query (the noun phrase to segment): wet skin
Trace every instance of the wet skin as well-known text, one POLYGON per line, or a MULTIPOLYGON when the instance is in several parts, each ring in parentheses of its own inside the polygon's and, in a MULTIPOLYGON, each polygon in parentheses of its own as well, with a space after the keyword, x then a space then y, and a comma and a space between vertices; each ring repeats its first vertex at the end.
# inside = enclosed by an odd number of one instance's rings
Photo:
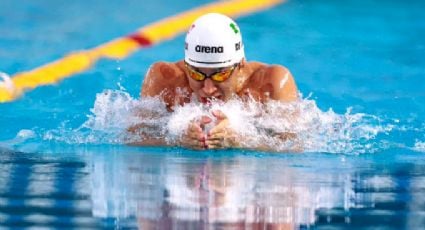
MULTIPOLYGON (((172 63, 160 62, 156 63, 151 67, 146 76, 142 87, 141 94, 142 97, 149 97, 160 96, 165 103, 169 111, 172 112, 175 105, 181 105, 190 102, 193 94, 199 102, 208 104, 212 100, 217 100, 225 102, 235 96, 242 98, 249 97, 261 102, 265 102, 269 100, 276 100, 286 102, 294 101, 298 99, 298 94, 295 82, 291 74, 285 67, 278 65, 267 65, 263 63, 255 62, 248 62, 242 60, 227 80, 220 82, 207 78, 202 81, 198 81, 191 78, 189 72, 183 61, 172 63)), ((191 122, 186 131, 180 138, 178 145, 193 149, 215 149, 240 147, 240 142, 244 140, 230 127, 228 117, 221 111, 211 111, 212 117, 200 117, 191 122), (214 126, 208 132, 204 129, 207 124, 214 126)), ((218 71, 216 68, 197 68, 198 71, 203 73, 208 76, 218 71)))

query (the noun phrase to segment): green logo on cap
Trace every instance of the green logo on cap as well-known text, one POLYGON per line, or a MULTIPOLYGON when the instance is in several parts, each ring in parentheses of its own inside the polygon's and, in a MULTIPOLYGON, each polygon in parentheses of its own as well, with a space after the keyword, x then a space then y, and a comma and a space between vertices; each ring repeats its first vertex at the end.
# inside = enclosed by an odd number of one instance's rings
POLYGON ((239 31, 237 27, 234 23, 233 23, 231 23, 230 26, 233 30, 235 33, 236 35, 239 31))

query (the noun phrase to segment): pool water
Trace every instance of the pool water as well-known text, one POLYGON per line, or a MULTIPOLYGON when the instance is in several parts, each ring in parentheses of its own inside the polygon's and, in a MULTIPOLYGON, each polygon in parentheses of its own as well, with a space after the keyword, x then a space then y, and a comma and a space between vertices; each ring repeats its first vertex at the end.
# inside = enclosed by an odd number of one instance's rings
MULTIPOLYGON (((206 113, 204 108, 191 104, 170 115, 165 113, 155 100, 138 100, 143 76, 150 64, 158 60, 175 61, 182 59, 183 35, 144 50, 124 60, 102 60, 89 70, 67 79, 56 85, 39 87, 13 102, 0 105, 0 227, 10 228, 31 227, 40 228, 171 229, 209 229, 422 229, 425 224, 425 85, 422 80, 425 73, 425 30, 424 1, 414 0, 406 2, 401 0, 335 1, 292 0, 267 10, 237 18, 244 40, 247 59, 286 65, 294 75, 303 98, 297 105, 269 104, 271 115, 262 117, 259 123, 251 112, 262 110, 253 104, 248 112, 237 100, 222 106, 236 125, 244 131, 257 123, 276 130, 291 128, 299 132, 305 146, 303 154, 285 151, 285 145, 276 144, 277 153, 242 150, 194 151, 180 148, 154 147, 133 147, 123 144, 123 131, 135 118, 130 111, 136 108, 154 108, 157 113, 158 134, 179 131, 190 114, 198 115, 206 113), (272 116, 299 108, 302 112, 296 126, 287 122, 288 118, 272 116)), ((0 10, 0 71, 10 75, 35 68, 75 50, 88 49, 117 37, 133 32, 139 27, 212 1, 167 2, 163 1, 74 1, 68 3, 53 1, 20 1, 3 0, 0 10)))

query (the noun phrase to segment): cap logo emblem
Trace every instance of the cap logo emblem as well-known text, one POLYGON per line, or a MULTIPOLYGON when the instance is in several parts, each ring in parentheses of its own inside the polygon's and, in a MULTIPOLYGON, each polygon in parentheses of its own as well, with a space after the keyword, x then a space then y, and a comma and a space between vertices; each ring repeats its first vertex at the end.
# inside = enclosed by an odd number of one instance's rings
POLYGON ((230 26, 236 35, 237 33, 238 35, 239 31, 237 27, 234 23, 231 23, 230 26))
POLYGON ((195 51, 199 53, 223 53, 224 51, 223 46, 204 46, 198 45, 195 47, 195 51))

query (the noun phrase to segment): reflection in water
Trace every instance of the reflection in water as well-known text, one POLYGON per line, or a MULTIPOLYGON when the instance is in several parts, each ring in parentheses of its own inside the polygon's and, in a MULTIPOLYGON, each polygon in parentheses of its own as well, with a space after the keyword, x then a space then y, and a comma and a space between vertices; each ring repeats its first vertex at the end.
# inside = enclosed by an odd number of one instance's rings
POLYGON ((349 156, 327 154, 271 155, 262 156, 229 151, 205 152, 190 152, 185 150, 156 148, 134 148, 104 149, 96 147, 81 154, 49 154, 16 152, 0 148, 0 228, 13 228, 17 227, 95 229, 107 228, 142 229, 206 229, 210 228, 229 229, 292 229, 308 227, 323 229, 335 228, 368 229, 372 226, 381 229, 423 229, 425 204, 425 162, 422 153, 413 152, 395 153, 383 152, 377 155, 349 156))
POLYGON ((98 219, 92 218, 91 213, 90 193, 87 188, 88 180, 86 163, 80 158, 74 155, 68 156, 57 154, 52 155, 48 154, 31 153, 17 152, 0 147, 0 229, 14 229, 25 228, 48 229, 54 228, 61 229, 67 228, 82 229, 96 229, 101 228, 103 223, 98 219))
POLYGON ((409 229, 414 229, 418 226, 425 226, 425 217, 424 213, 425 209, 425 197, 424 193, 425 189, 425 177, 423 174, 425 172, 425 168, 423 165, 422 168, 417 168, 416 170, 423 173, 421 175, 416 175, 411 181, 409 191, 411 195, 411 202, 407 203, 407 208, 410 213, 420 213, 423 215, 415 215, 414 218, 409 218, 406 222, 406 227, 409 229))
POLYGON ((125 157, 121 155, 115 155, 107 160, 94 158, 92 165, 92 188, 93 214, 97 217, 135 218, 142 229, 149 229, 153 226, 166 229, 172 226, 179 226, 185 229, 190 228, 196 229, 209 227, 254 228, 274 227, 291 229, 301 225, 309 226, 316 221, 315 213, 317 209, 339 207, 345 209, 352 207, 353 193, 352 179, 348 173, 318 173, 310 168, 296 167, 274 162, 269 159, 243 156, 212 158, 192 158, 143 155, 139 154, 125 157))

